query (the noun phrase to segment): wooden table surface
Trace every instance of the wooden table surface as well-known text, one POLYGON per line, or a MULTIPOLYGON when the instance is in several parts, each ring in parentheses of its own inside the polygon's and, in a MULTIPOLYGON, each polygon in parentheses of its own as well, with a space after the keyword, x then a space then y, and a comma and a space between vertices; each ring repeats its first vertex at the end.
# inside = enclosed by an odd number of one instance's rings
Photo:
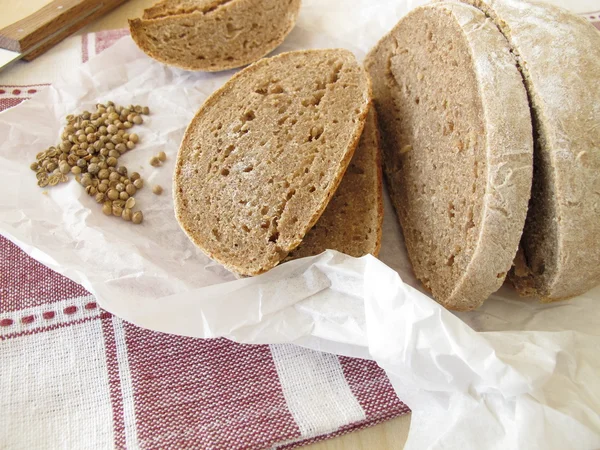
MULTIPOLYGON (((410 424, 410 415, 405 415, 379 425, 307 446, 302 448, 313 450, 398 450, 404 447, 410 424)), ((129 0, 111 12, 82 29, 78 34, 126 27, 128 18, 140 17, 144 8, 151 6, 157 0, 129 0)), ((46 4, 51 0, 0 0, 0 29, 27 16, 46 4)))

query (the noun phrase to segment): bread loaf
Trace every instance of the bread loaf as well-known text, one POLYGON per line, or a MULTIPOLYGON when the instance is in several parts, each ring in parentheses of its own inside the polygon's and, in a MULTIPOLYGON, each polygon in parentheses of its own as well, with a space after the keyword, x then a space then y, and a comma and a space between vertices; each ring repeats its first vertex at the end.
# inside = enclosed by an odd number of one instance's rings
POLYGON ((339 184, 361 136, 371 97, 369 79, 350 51, 330 49, 292 52, 261 60, 236 74, 204 103, 186 130, 178 155, 174 179, 175 212, 180 225, 194 243, 210 256, 241 275, 255 275, 271 269, 298 246, 309 229, 316 223, 339 184))
POLYGON ((312 229, 308 232, 299 246, 288 255, 288 260, 320 254, 327 249, 333 249, 357 258, 369 254, 377 255, 380 249, 383 217, 382 182, 379 140, 375 111, 372 106, 369 111, 360 142, 337 190, 321 216, 312 229))
POLYGON ((583 293, 600 283, 600 159, 600 33, 586 20, 560 8, 544 3, 509 0, 484 2, 477 0, 468 0, 490 16, 508 39, 520 66, 531 101, 536 137, 533 190, 519 256, 511 273, 511 279, 521 294, 537 296, 546 301, 566 299, 583 293))
POLYGON ((131 36, 140 49, 153 58, 163 63, 188 70, 203 71, 217 71, 235 68, 254 62, 280 45, 294 26, 300 5, 300 0, 165 0, 144 11, 143 17, 129 21, 131 36))
POLYGON ((416 275, 432 293, 436 300, 451 309, 469 310, 477 307, 502 284, 515 256, 523 228, 530 194, 532 171, 532 127, 525 88, 507 41, 493 24, 477 8, 457 3, 438 3, 415 9, 401 20, 395 28, 377 44, 367 57, 366 66, 372 78, 374 99, 382 131, 384 169, 392 200, 401 223, 409 255, 416 275))

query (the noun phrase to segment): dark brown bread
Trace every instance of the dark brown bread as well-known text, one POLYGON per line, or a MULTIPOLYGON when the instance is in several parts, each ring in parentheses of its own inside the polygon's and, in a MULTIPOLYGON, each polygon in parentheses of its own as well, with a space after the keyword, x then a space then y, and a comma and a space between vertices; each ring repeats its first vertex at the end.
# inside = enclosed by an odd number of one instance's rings
POLYGON ((327 249, 333 249, 357 258, 369 254, 376 256, 380 250, 383 215, 382 180, 379 141, 375 109, 371 107, 369 111, 362 136, 353 157, 337 190, 318 221, 306 235, 299 247, 289 253, 288 260, 320 254, 327 249))
POLYGON ((374 100, 382 131, 384 166, 391 197, 402 226, 408 252, 416 275, 443 306, 458 310, 474 309, 502 284, 515 256, 525 220, 532 178, 532 129, 525 88, 506 40, 493 24, 476 8, 456 3, 438 3, 413 10, 371 51, 365 62, 373 83, 374 100))
POLYGON ((364 70, 349 51, 338 49, 291 52, 261 60, 238 73, 206 101, 188 127, 178 155, 174 180, 175 213, 180 225, 194 243, 210 256, 241 275, 255 275, 271 269, 298 246, 307 232, 318 220, 338 186, 360 139, 370 102, 370 83, 364 70))
POLYGON ((235 68, 252 63, 267 54, 281 44, 289 32, 293 29, 300 6, 300 0, 165 0, 146 10, 142 18, 129 20, 131 35, 140 49, 153 58, 163 63, 188 70, 203 71, 217 71, 235 68))

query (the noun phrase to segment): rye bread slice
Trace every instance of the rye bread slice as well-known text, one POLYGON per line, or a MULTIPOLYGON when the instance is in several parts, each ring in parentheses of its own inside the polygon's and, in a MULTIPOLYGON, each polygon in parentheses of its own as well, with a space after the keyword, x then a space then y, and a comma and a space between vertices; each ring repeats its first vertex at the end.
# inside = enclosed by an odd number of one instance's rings
POLYGON ((382 131, 384 168, 392 200, 402 226, 408 253, 416 275, 442 305, 455 310, 469 310, 477 307, 502 284, 515 256, 525 220, 531 185, 532 169, 532 127, 525 88, 506 40, 494 25, 477 8, 457 3, 437 3, 415 9, 401 20, 393 30, 379 42, 366 58, 366 66, 372 78, 374 99, 382 131))
POLYGON ((255 275, 271 269, 298 246, 307 232, 318 220, 338 186, 359 142, 370 103, 370 83, 364 70, 349 51, 337 49, 290 52, 258 61, 235 75, 205 102, 188 127, 178 154, 174 179, 175 212, 180 225, 194 243, 208 255, 240 275, 255 275))
POLYGON ((300 0, 165 0, 146 10, 141 18, 129 20, 131 36, 140 49, 153 58, 163 63, 188 70, 212 72, 240 67, 252 63, 270 52, 280 45, 289 32, 293 29, 300 6, 300 0))
POLYGON ((376 256, 380 250, 383 215, 382 179, 379 140, 375 110, 371 106, 359 144, 339 186, 322 215, 297 248, 290 253, 287 260, 320 254, 327 249, 333 249, 357 258, 369 254, 376 256))
POLYGON ((540 297, 544 302, 566 299, 582 294, 600 283, 600 148, 600 33, 586 20, 560 8, 548 4, 509 0, 484 2, 468 0, 492 19, 507 38, 517 59, 529 94, 536 137, 534 156, 534 179, 529 210, 521 243, 521 250, 509 277, 522 295, 540 297))

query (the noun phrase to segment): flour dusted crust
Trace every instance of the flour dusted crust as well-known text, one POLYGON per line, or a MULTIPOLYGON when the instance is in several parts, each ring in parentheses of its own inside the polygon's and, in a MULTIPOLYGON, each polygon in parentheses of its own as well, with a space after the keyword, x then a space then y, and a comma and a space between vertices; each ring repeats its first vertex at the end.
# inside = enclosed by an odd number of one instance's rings
POLYGON ((271 269, 299 245, 307 232, 318 220, 336 190, 353 155, 361 135, 371 99, 369 78, 350 51, 338 49, 291 52, 260 60, 232 77, 226 84, 206 100, 186 130, 177 158, 174 180, 174 197, 176 218, 188 237, 208 255, 238 274, 255 275, 271 269))
POLYGON ((413 10, 368 54, 366 67, 373 81, 374 102, 379 116, 383 139, 384 168, 392 199, 403 229, 410 258, 417 277, 432 291, 433 297, 449 309, 473 310, 501 285, 512 264, 523 229, 531 187, 533 148, 531 122, 525 88, 506 40, 492 23, 476 8, 456 3, 438 3, 413 10))
POLYGON ((143 17, 129 20, 131 36, 140 49, 153 58, 160 62, 188 70, 212 72, 240 67, 254 62, 278 47, 293 28, 300 8, 300 0, 165 0, 144 11, 143 17))
POLYGON ((600 33, 586 20, 558 7, 542 3, 510 0, 482 2, 469 0, 493 19, 508 39, 518 59, 530 97, 537 138, 534 162, 534 179, 531 202, 521 245, 522 249, 510 277, 521 294, 537 296, 546 301, 566 299, 583 293, 600 283, 600 33))

